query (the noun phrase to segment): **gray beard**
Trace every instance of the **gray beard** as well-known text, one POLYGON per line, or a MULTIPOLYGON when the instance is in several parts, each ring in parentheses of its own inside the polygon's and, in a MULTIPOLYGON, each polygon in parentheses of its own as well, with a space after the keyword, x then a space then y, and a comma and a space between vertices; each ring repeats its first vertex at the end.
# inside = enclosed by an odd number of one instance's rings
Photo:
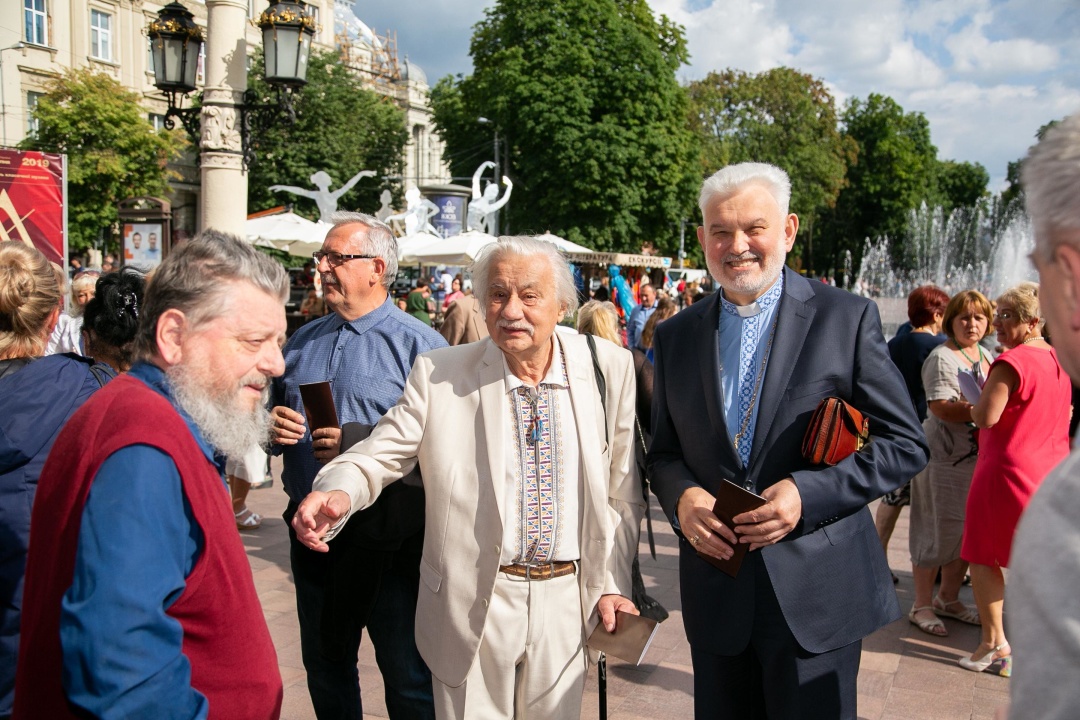
POLYGON ((268 389, 264 391, 263 401, 250 413, 237 406, 236 395, 220 397, 214 395, 198 382, 198 377, 182 364, 166 370, 175 401, 192 419, 210 445, 229 460, 240 461, 256 446, 265 448, 270 441, 271 418, 265 402, 268 396, 268 389))

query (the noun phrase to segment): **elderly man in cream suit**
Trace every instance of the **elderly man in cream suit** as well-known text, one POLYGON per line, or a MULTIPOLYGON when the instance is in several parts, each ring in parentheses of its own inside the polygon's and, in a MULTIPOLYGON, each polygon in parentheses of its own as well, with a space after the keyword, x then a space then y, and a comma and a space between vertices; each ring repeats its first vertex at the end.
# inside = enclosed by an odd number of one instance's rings
POLYGON ((552 245, 532 238, 500 238, 475 262, 473 275, 491 338, 475 343, 432 351, 417 357, 400 402, 385 415, 369 437, 326 465, 292 521, 299 539, 314 550, 322 550, 351 514, 372 504, 384 487, 420 465, 426 492, 426 528, 417 611, 416 644, 432 672, 438 718, 578 718, 588 659, 585 640, 599 621, 612 632, 617 610, 637 614, 630 599, 630 571, 643 507, 632 454, 635 396, 633 362, 629 352, 599 339, 592 354, 586 337, 554 333, 558 320, 576 309, 576 293, 569 267, 552 245))

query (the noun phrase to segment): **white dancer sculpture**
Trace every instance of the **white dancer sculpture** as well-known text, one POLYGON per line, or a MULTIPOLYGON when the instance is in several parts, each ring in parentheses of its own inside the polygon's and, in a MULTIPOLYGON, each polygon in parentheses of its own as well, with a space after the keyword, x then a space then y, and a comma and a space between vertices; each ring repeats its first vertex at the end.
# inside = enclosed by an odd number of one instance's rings
POLYGON ((405 235, 410 236, 421 231, 435 235, 439 235, 438 231, 430 222, 430 218, 439 213, 439 207, 430 200, 423 198, 418 188, 413 187, 406 191, 405 196, 407 207, 405 212, 388 216, 384 221, 388 224, 394 221, 403 221, 405 226, 405 235))
POLYGON ((392 198, 392 194, 390 190, 384 189, 380 196, 381 205, 379 209, 375 214, 375 217, 381 221, 386 222, 386 219, 393 214, 393 210, 391 206, 392 198))
POLYGON ((315 200, 320 212, 320 221, 329 223, 333 214, 337 209, 338 199, 350 190, 362 177, 371 177, 377 175, 375 171, 366 170, 358 173, 347 182, 335 191, 330 191, 331 178, 325 171, 318 171, 311 176, 310 181, 319 189, 311 190, 293 186, 273 185, 268 189, 274 192, 283 191, 315 200))
POLYGON ((480 187, 480 178, 486 169, 495 167, 495 163, 491 161, 485 161, 474 173, 472 184, 472 198, 468 208, 467 223, 469 229, 481 232, 488 232, 494 225, 494 214, 508 202, 514 185, 507 176, 503 176, 502 180, 506 187, 505 193, 499 198, 499 187, 497 183, 488 183, 481 194, 480 187))

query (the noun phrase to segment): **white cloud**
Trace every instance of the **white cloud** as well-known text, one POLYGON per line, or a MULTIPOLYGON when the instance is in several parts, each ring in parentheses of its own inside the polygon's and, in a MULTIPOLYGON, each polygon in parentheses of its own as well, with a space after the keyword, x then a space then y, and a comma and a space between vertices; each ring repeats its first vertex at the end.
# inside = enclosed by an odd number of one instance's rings
POLYGON ((992 41, 986 36, 986 30, 993 24, 993 14, 981 11, 973 16, 970 23, 946 39, 944 44, 953 57, 953 70, 964 75, 978 75, 989 79, 1001 76, 1044 72, 1053 70, 1060 61, 1058 50, 1050 46, 1027 38, 1015 38, 992 41))

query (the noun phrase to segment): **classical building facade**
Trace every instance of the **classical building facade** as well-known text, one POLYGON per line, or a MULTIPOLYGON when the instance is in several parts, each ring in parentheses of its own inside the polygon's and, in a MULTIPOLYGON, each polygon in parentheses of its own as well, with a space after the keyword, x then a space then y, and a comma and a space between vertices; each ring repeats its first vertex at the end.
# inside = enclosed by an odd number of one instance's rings
MULTIPOLYGON (((109 75, 140 95, 149 121, 160 128, 166 109, 164 98, 155 88, 152 61, 145 29, 167 1, 157 0, 5 0, 0 3, 0 146, 14 146, 33 130, 32 109, 51 78, 70 68, 87 67, 109 75)), ((427 81, 421 69, 398 57, 394 35, 378 36, 356 17, 349 3, 342 0, 307 0, 321 26, 313 42, 322 49, 338 48, 346 64, 363 79, 366 86, 393 99, 404 110, 411 140, 405 151, 403 185, 405 189, 418 185, 449 181, 449 172, 442 160, 442 144, 433 128, 427 81)), ((192 234, 197 231, 200 197, 199 175, 194 155, 179 159, 174 168, 182 176, 171 184, 175 227, 192 234)), ((181 0, 205 28, 207 13, 202 0, 181 0)), ((261 45, 261 31, 249 22, 245 30, 249 51, 261 45)), ((268 0, 247 0, 249 21, 269 6, 268 0)))

